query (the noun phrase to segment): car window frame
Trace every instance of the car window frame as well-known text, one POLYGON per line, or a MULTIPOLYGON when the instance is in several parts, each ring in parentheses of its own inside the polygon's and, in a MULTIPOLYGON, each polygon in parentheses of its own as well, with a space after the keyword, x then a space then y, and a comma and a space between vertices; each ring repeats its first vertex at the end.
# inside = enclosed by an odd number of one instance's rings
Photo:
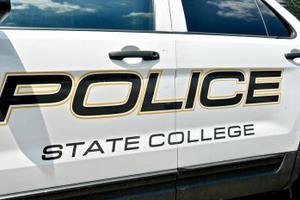
MULTIPOLYGON (((255 1, 260 1, 265 5, 266 5, 267 8, 270 9, 271 12, 274 13, 274 14, 286 28, 287 28, 290 35, 289 37, 275 36, 268 36, 270 37, 281 38, 286 39, 293 38, 293 36, 296 36, 296 32, 292 25, 281 15, 265 0, 257 0, 255 1)), ((260 13, 261 11, 262 13, 261 8, 258 4, 258 7, 260 11, 260 13)), ((263 15, 262 16, 262 17, 265 22, 265 19, 263 15)), ((268 27, 267 28, 268 30, 268 27)))
MULTIPOLYGON (((287 39, 291 40, 297 38, 297 32, 290 22, 288 22, 286 18, 280 13, 266 0, 260 0, 278 17, 279 17, 280 21, 285 22, 284 26, 287 26, 290 30, 290 36, 286 37, 262 35, 241 34, 221 33, 197 32, 189 32, 187 26, 186 19, 183 6, 182 4, 182 0, 169 0, 173 2, 173 5, 171 2, 170 7, 172 19, 177 19, 175 20, 179 23, 175 24, 172 20, 172 31, 177 33, 178 34, 196 35, 217 36, 241 37, 250 37, 268 39, 287 39), (178 9, 181 8, 180 10, 178 9)), ((261 13, 259 6, 258 8, 261 13)), ((261 19, 264 20, 264 18, 261 19)))

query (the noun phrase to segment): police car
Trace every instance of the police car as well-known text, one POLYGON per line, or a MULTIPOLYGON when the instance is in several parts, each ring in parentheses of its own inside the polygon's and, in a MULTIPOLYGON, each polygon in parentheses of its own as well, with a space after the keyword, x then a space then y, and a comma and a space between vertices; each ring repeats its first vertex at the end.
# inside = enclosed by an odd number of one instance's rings
POLYGON ((298 148, 300 141, 300 23, 296 18, 274 0, 10 0, 0 0, 0 199, 77 199, 167 199, 171 200, 210 199, 228 199, 266 192, 289 189, 298 178, 300 166, 300 153, 298 148))

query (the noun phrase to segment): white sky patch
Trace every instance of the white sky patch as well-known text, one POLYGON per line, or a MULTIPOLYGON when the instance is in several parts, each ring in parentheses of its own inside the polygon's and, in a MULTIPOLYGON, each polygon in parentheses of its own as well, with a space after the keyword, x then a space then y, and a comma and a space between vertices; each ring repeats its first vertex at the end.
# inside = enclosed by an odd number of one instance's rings
POLYGON ((248 18, 254 17, 252 13, 250 12, 254 9, 256 9, 256 5, 252 2, 240 2, 233 0, 229 0, 225 1, 208 1, 208 5, 209 4, 216 6, 220 9, 217 13, 219 15, 223 17, 242 18, 243 18, 250 17, 248 18))
POLYGON ((49 10, 54 11, 57 13, 65 13, 69 12, 78 11, 93 13, 96 12, 96 9, 90 8, 83 8, 78 5, 65 2, 61 3, 57 2, 53 2, 52 0, 14 0, 12 3, 12 5, 13 9, 18 10, 24 10, 29 9, 30 6, 32 6, 44 11, 45 11, 49 10))
POLYGON ((127 15, 125 15, 122 17, 129 18, 133 18, 142 17, 149 18, 153 16, 153 14, 152 13, 138 12, 132 12, 127 15))

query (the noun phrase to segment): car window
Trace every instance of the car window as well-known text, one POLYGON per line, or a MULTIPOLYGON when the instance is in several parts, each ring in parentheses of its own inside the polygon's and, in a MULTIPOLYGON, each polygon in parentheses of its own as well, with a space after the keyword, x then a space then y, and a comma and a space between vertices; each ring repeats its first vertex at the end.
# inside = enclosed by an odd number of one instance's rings
POLYGON ((18 27, 41 28, 64 28, 87 29, 106 29, 129 30, 154 30, 154 17, 152 0, 11 0, 12 6, 12 10, 9 15, 1 24, 2 27, 18 27))
POLYGON ((187 24, 187 28, 189 32, 202 32, 207 33, 230 34, 253 35, 259 35, 266 36, 267 32, 265 27, 259 10, 255 0, 182 0, 183 5, 187 24))
POLYGON ((290 35, 291 30, 290 29, 283 20, 272 11, 266 4, 259 0, 257 1, 264 19, 267 29, 269 35, 272 36, 285 37, 289 37, 290 35))

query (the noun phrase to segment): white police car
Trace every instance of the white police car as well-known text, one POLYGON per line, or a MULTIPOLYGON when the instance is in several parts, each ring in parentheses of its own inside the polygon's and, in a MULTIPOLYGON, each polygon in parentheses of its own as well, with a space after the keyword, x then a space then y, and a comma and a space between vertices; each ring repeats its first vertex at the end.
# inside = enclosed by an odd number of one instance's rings
POLYGON ((0 199, 13 198, 38 199, 42 198, 55 199, 87 198, 108 199, 226 199, 273 191, 288 189, 299 175, 300 111, 300 22, 274 0, 10 0, 0 0, 0 175, 0 199))

